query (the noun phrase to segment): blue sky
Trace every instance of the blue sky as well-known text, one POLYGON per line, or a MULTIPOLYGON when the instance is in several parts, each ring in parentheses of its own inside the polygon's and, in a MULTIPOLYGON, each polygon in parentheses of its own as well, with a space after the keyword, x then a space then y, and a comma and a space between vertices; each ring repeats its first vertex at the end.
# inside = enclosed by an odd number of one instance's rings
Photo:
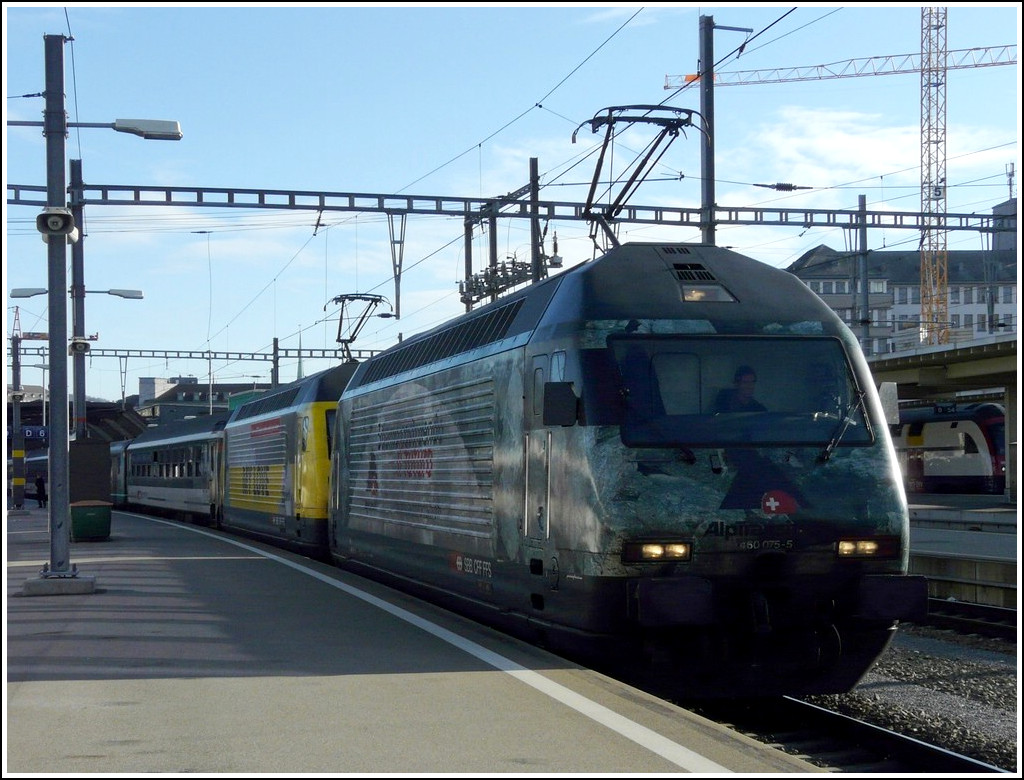
MULTIPOLYGON (((699 92, 665 90, 666 77, 697 72, 700 15, 712 16, 718 27, 752 28, 753 34, 721 29, 713 37, 720 72, 818 65, 921 51, 921 5, 696 6, 687 4, 307 5, 74 4, 6 3, 4 9, 5 120, 41 120, 44 86, 44 35, 65 35, 66 104, 70 122, 105 123, 124 118, 177 119, 185 135, 180 142, 156 142, 95 128, 71 128, 66 156, 80 160, 87 185, 160 185, 471 197, 501 196, 528 183, 530 158, 538 158, 543 200, 585 201, 598 136, 579 126, 608 106, 661 103, 699 111, 699 92)), ((387 219, 374 213, 324 215, 302 210, 86 206, 85 281, 87 290, 140 289, 144 301, 87 295, 86 328, 101 349, 270 351, 275 336, 282 348, 336 348, 338 294, 372 293, 396 300, 387 219)), ((908 74, 724 87, 716 89, 716 199, 719 205, 853 210, 863 194, 869 209, 920 211, 920 76, 908 74), (752 185, 786 181, 809 189, 784 194, 752 185)), ((949 212, 986 213, 1010 195, 1008 170, 1020 171, 1020 80, 1016 64, 948 71, 946 138, 949 212)), ((400 319, 371 319, 354 347, 379 350, 462 312, 458 284, 465 278, 461 218, 409 216, 406 226, 400 319)), ((88 358, 87 394, 112 400, 138 392, 139 376, 194 376, 226 382, 269 381, 270 363, 129 359, 123 376, 117 358, 88 358)), ((721 227, 717 243, 783 268, 820 243, 842 250, 851 238, 840 228, 721 227)), ((653 181, 639 189, 631 204, 700 207, 700 145, 692 130, 671 145, 653 181)), ((1019 44, 1019 4, 947 5, 947 50, 1019 44)), ((38 208, 5 205, 4 288, 46 287, 46 249, 33 225, 38 208)), ((7 184, 45 185, 45 142, 38 128, 5 128, 4 178, 7 184)), ((589 259, 594 247, 584 222, 548 224, 546 250, 557 233, 559 253, 569 265, 589 259)), ((521 219, 498 221, 499 258, 529 259, 529 224, 521 219)), ((23 331, 47 330, 46 298, 6 300, 5 333, 10 336, 15 303, 23 331)), ((623 226, 620 240, 698 241, 694 229, 623 226)), ((917 246, 914 231, 870 231, 870 248, 917 246)), ((624 165, 650 138, 640 126, 620 138, 615 165, 624 165)), ((982 249, 980 235, 966 231, 949 237, 949 249, 982 249)), ((478 264, 485 261, 489 238, 476 232, 473 252, 478 264)), ((289 360, 281 364, 281 381, 295 379, 299 366, 289 360)), ((22 383, 39 384, 43 372, 25 368, 22 383)), ((329 364, 305 360, 306 374, 329 364)))

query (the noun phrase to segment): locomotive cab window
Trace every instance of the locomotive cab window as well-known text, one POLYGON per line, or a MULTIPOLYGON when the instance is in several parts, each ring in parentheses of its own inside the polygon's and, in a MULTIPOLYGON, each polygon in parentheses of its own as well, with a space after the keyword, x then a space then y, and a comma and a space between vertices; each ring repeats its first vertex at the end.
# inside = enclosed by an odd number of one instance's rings
POLYGON ((863 395, 846 360, 841 342, 832 338, 716 337, 615 335, 607 339, 618 373, 619 420, 623 442, 631 446, 694 446, 767 445, 824 446, 838 436, 836 447, 870 443, 872 438, 861 399, 863 395))

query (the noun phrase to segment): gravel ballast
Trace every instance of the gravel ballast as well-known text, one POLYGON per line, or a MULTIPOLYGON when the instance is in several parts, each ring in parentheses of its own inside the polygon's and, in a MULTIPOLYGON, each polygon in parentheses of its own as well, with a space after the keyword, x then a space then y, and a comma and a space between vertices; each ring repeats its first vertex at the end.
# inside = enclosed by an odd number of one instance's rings
POLYGON ((887 651, 851 693, 837 696, 806 697, 809 702, 958 753, 1009 772, 1017 773, 1020 730, 1018 703, 1018 660, 1016 643, 907 625, 901 627, 887 651))

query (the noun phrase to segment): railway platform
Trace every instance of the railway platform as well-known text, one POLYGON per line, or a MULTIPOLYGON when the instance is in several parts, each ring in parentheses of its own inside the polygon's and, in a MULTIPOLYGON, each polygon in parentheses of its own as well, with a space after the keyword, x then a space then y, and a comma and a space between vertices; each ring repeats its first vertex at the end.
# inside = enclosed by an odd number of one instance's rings
POLYGON ((1016 503, 1007 501, 1004 496, 913 494, 907 497, 910 505, 910 572, 928 577, 930 597, 1016 610, 1018 595, 1018 529, 1019 515, 1016 503))
POLYGON ((1017 502, 1001 495, 921 494, 908 494, 908 501, 911 525, 919 527, 948 528, 952 530, 975 531, 993 531, 1001 533, 1016 533, 1019 516, 1017 502))
POLYGON ((88 594, 25 595, 25 582, 39 575, 50 554, 46 510, 29 509, 6 516, 6 709, 4 776, 86 773, 425 774, 796 773, 823 770, 616 681, 339 569, 206 529, 114 511, 107 540, 71 543, 71 560, 82 574, 95 578, 95 589, 88 594))

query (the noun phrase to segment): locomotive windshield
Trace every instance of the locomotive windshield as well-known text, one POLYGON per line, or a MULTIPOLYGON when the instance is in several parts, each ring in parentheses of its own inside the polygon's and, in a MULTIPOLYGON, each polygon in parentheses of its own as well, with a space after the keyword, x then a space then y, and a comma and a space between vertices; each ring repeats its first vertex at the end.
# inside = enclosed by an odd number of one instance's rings
POLYGON ((866 423, 861 395, 839 340, 832 338, 645 336, 609 336, 608 343, 615 365, 617 392, 602 394, 607 404, 616 396, 623 442, 631 446, 751 446, 755 445, 834 446, 871 443, 871 433, 866 423))

